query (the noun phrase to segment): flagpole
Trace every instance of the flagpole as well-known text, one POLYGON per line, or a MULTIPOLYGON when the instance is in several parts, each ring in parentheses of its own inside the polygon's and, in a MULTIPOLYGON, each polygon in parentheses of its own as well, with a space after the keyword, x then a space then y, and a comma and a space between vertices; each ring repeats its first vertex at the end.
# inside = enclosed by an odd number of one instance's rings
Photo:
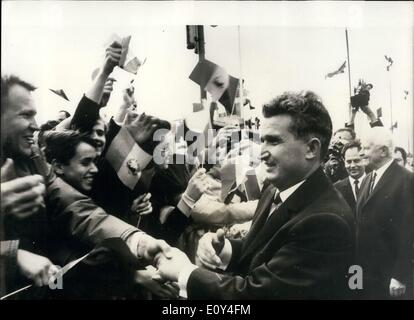
MULTIPOLYGON (((350 103, 351 101, 352 94, 351 89, 351 67, 350 63, 349 46, 348 33, 347 29, 345 29, 346 43, 347 52, 348 70, 349 91, 350 103)), ((351 117, 352 111, 351 102, 349 105, 349 117, 351 117)))
MULTIPOLYGON (((240 72, 239 85, 239 99, 240 115, 244 122, 243 102, 243 82, 242 67, 241 48, 240 28, 240 26, 239 24, 237 28, 238 32, 238 41, 239 61, 239 68, 240 72)), ((232 107, 232 115, 234 112, 234 104, 232 107)))
POLYGON ((389 69, 389 88, 390 104, 390 111, 391 127, 391 131, 393 134, 394 126, 393 118, 392 101, 392 95, 391 78, 391 71, 389 69))
POLYGON ((411 147, 411 141, 410 136, 411 138, 411 134, 410 130, 408 130, 410 128, 410 124, 412 124, 411 118, 412 114, 410 111, 410 106, 407 99, 406 98, 407 112, 408 110, 407 119, 407 127, 408 135, 407 134, 408 142, 407 148, 408 153, 411 153, 412 148, 411 147))
MULTIPOLYGON (((203 62, 201 61, 205 60, 205 50, 204 31, 204 26, 202 25, 198 25, 197 28, 197 45, 199 60, 199 62, 203 62)), ((200 93, 201 101, 207 97, 205 89, 200 87, 200 93)))

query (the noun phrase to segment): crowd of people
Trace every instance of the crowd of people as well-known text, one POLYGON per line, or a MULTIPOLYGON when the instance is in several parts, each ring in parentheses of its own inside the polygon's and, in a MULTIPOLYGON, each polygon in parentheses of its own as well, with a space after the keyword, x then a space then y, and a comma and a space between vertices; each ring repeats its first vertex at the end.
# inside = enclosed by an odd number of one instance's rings
MULTIPOLYGON (((352 127, 340 128, 333 133, 331 118, 321 99, 313 91, 285 92, 263 106, 263 118, 260 125, 260 150, 251 128, 244 134, 239 126, 229 125, 220 128, 214 138, 201 145, 185 138, 190 129, 185 126, 181 137, 175 124, 140 112, 133 89, 126 87, 117 114, 107 122, 100 117, 100 109, 106 106, 113 90, 111 74, 122 57, 122 45, 115 41, 106 50, 105 58, 91 85, 79 102, 73 116, 62 109, 55 118, 38 127, 35 119, 37 107, 32 96, 33 85, 13 75, 1 76, 1 296, 10 299, 367 299, 410 299, 414 298, 413 285, 414 218, 413 203, 414 177, 406 150, 394 146, 391 132, 371 115, 372 128, 366 136, 357 136, 352 127), (355 281, 352 266, 359 266, 362 271, 360 280, 355 281), (62 280, 63 288, 52 290, 51 282, 62 280), (9 295, 28 284, 34 284, 31 288, 9 295), (241 160, 247 152, 249 157, 247 164, 241 160)), ((359 107, 368 111, 368 101, 359 107)), ((354 108, 352 122, 358 108, 354 108)))

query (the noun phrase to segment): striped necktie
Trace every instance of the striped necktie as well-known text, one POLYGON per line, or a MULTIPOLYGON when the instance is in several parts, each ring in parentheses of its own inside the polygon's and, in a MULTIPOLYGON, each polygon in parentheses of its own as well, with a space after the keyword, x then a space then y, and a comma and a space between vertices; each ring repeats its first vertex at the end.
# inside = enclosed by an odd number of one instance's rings
POLYGON ((375 171, 374 171, 372 176, 371 178, 370 185, 369 194, 371 194, 373 190, 375 185, 376 175, 377 175, 375 171))
POLYGON ((283 203, 281 198, 280 196, 280 192, 277 192, 277 193, 274 198, 273 201, 270 211, 268 215, 267 219, 276 211, 277 211, 282 204, 283 203))
POLYGON ((356 199, 358 199, 359 193, 360 192, 359 185, 359 180, 357 179, 355 179, 354 182, 355 191, 356 199))

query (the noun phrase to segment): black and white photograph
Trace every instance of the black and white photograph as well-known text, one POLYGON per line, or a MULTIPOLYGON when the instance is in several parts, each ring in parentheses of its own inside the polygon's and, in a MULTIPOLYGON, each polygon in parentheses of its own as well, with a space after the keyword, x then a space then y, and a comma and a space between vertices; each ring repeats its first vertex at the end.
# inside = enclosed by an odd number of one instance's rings
POLYGON ((1 127, 0 304, 18 300, 154 300, 162 303, 155 312, 168 318, 248 315, 254 307, 245 301, 262 300, 414 300, 414 178, 413 149, 414 2, 407 1, 1 1, 1 127), (183 307, 182 300, 228 300, 224 303, 183 307))

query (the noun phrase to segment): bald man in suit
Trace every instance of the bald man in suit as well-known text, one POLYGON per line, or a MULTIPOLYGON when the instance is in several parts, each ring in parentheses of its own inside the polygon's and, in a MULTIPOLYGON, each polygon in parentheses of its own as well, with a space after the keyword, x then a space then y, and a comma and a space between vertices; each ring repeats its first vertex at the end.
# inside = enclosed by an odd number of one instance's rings
POLYGON ((414 224, 413 213, 414 204, 412 195, 414 190, 414 175, 403 167, 399 166, 393 158, 394 147, 391 134, 386 128, 373 128, 367 137, 362 140, 365 156, 374 170, 367 175, 362 184, 360 196, 357 202, 357 262, 363 269, 364 274, 363 293, 363 299, 380 299, 412 297, 412 270, 414 224))

